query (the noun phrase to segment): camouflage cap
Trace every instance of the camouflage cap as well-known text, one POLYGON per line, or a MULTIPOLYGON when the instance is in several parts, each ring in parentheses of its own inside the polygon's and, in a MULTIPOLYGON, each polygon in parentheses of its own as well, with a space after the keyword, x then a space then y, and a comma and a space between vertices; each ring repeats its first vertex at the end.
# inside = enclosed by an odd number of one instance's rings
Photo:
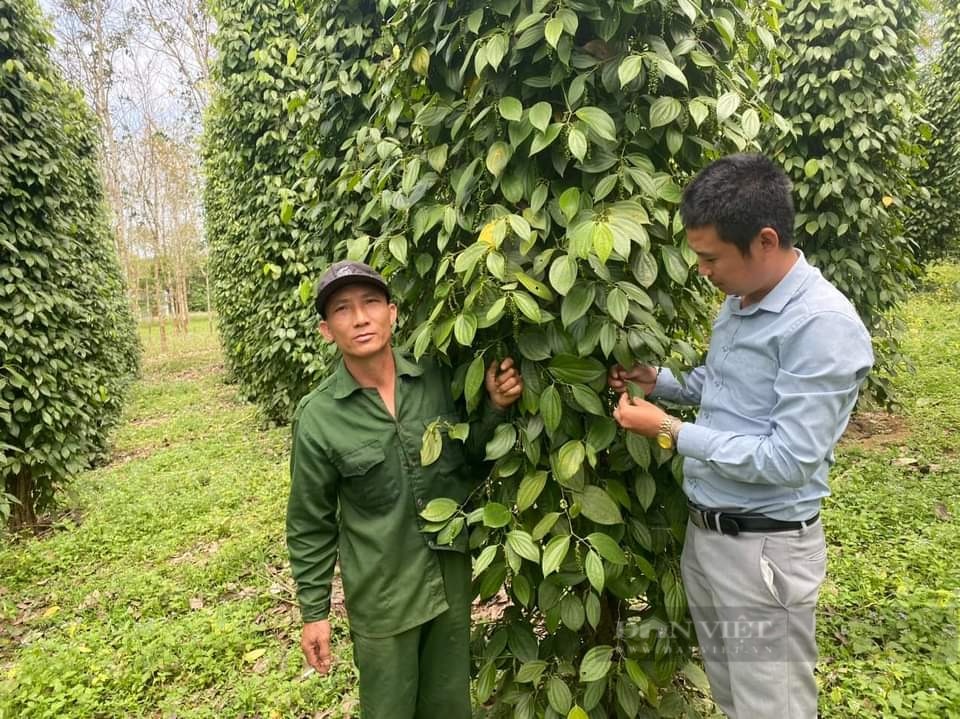
POLYGON ((345 285, 360 283, 373 285, 380 289, 390 298, 390 292, 387 284, 383 277, 367 264, 357 261, 344 260, 334 263, 326 270, 319 280, 315 303, 316 310, 321 317, 325 317, 325 305, 331 295, 337 290, 345 285))

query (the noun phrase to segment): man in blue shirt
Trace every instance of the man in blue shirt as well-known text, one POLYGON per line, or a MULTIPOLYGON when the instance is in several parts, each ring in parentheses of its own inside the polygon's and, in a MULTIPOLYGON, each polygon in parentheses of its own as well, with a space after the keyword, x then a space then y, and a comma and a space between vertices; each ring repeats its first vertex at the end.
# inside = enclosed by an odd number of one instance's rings
POLYGON ((700 407, 696 423, 684 423, 650 402, 623 394, 613 414, 621 426, 676 449, 684 458, 684 488, 691 509, 682 558, 682 577, 714 697, 723 712, 734 718, 785 716, 791 719, 814 719, 817 715, 815 604, 825 573, 826 549, 819 513, 821 499, 829 494, 827 475, 861 385, 873 362, 870 336, 850 302, 793 248, 794 211, 791 184, 780 168, 761 155, 741 154, 722 158, 701 171, 684 192, 680 210, 690 246, 697 255, 699 272, 728 295, 716 319, 705 364, 677 379, 668 369, 643 366, 611 369, 610 385, 622 393, 628 381, 636 382, 650 398, 700 407))

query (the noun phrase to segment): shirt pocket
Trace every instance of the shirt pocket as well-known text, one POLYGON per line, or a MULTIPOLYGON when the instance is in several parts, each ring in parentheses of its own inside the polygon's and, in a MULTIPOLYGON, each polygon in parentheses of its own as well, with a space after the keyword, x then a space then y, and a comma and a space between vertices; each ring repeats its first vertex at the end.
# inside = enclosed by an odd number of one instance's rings
POLYGON ((372 512, 382 512, 390 508, 399 498, 399 485, 396 477, 388 470, 384 448, 379 440, 373 440, 341 455, 337 465, 342 478, 341 491, 344 500, 357 507, 372 512))

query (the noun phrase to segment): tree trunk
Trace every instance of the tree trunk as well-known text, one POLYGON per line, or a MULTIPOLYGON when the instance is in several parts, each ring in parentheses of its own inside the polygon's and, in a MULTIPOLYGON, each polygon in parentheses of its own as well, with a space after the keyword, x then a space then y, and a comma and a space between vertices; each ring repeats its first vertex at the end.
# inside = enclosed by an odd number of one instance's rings
POLYGON ((12 503, 9 525, 10 531, 17 532, 27 529, 35 530, 37 522, 35 511, 33 493, 34 485, 32 476, 27 468, 23 468, 18 475, 11 475, 6 478, 6 492, 16 498, 19 503, 12 503))
POLYGON ((178 283, 178 292, 180 299, 180 305, 182 313, 181 321, 182 325, 181 330, 183 334, 187 334, 189 327, 189 304, 187 280, 184 272, 181 272, 178 283))
POLYGON ((214 328, 211 309, 211 295, 210 288, 209 273, 205 271, 204 275, 206 292, 206 309, 209 329, 212 335, 214 328))
POLYGON ((140 319, 146 318, 146 333, 148 338, 152 337, 152 333, 153 329, 150 320, 152 318, 153 314, 151 306, 151 291, 149 285, 149 278, 147 278, 144 284, 143 295, 145 306, 145 310, 144 314, 140 316, 140 319))
POLYGON ((154 272, 157 314, 160 338, 160 346, 161 352, 166 352, 166 331, 165 327, 166 305, 166 300, 164 296, 164 285, 161 279, 159 265, 159 261, 155 259, 154 263, 154 272))

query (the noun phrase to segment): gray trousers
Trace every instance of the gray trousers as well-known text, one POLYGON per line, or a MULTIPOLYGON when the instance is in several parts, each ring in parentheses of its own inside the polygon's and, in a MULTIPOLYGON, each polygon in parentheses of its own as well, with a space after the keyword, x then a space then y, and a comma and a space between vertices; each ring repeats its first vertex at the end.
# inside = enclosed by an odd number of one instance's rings
POLYGON ((742 533, 732 536, 701 529, 688 522, 681 566, 687 598, 715 702, 732 719, 753 719, 760 716, 781 719, 815 719, 817 715, 817 687, 814 676, 817 652, 815 637, 815 610, 820 586, 825 578, 826 550, 822 526, 819 522, 803 530, 762 533, 742 533))

